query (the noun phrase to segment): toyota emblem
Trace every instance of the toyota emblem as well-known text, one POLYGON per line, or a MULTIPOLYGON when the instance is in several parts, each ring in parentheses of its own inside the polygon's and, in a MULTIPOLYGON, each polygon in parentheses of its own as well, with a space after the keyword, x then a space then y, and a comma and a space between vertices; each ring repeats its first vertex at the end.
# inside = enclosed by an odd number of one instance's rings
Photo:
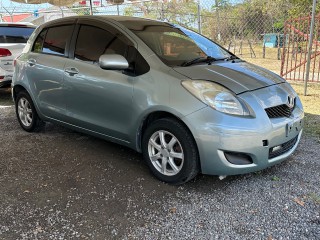
POLYGON ((292 96, 288 96, 288 101, 287 105, 289 108, 293 108, 295 104, 295 98, 292 96))

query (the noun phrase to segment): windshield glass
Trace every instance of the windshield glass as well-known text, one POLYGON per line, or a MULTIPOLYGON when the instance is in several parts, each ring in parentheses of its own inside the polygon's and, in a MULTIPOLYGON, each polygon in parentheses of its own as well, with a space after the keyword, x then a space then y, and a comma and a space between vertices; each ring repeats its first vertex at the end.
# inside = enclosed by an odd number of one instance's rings
POLYGON ((0 43, 26 43, 28 39, 34 30, 34 28, 24 27, 16 27, 0 26, 0 43))
POLYGON ((173 27, 169 26, 161 26, 148 26, 141 30, 132 29, 132 31, 146 43, 159 57, 164 63, 170 66, 180 66, 184 63, 189 61, 201 57, 202 58, 211 57, 217 59, 224 59, 229 57, 232 55, 229 52, 210 40, 190 30, 177 26, 173 27))

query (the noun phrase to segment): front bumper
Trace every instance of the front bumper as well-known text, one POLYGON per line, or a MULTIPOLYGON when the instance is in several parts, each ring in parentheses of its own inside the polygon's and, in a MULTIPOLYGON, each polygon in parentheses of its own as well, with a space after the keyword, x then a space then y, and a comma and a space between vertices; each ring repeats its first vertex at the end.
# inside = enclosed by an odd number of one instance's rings
POLYGON ((301 106, 297 106, 293 112, 291 118, 281 118, 269 119, 263 108, 256 108, 256 118, 247 118, 228 115, 216 111, 208 107, 191 114, 184 118, 185 123, 187 124, 194 136, 199 150, 202 173, 213 175, 234 175, 247 173, 261 170, 278 163, 284 160, 295 151, 301 138, 303 125, 304 114, 301 106), (235 160, 238 156, 240 161, 235 164, 230 161, 230 156, 235 160))

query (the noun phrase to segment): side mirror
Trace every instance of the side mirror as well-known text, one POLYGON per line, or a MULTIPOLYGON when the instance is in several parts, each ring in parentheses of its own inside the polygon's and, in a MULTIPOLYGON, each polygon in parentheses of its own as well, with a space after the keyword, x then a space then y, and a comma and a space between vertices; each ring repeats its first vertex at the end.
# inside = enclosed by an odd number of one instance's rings
POLYGON ((129 67, 129 63, 128 62, 122 55, 116 54, 104 54, 100 56, 99 61, 99 65, 102 69, 109 70, 124 70, 128 68, 129 67))

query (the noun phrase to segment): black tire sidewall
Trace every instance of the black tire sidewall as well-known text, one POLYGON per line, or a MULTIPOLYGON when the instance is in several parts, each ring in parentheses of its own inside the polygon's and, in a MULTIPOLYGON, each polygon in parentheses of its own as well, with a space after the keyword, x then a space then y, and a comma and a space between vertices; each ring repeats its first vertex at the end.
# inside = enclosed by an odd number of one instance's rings
POLYGON ((199 172, 199 159, 198 154, 197 147, 192 135, 188 129, 182 124, 176 120, 172 119, 160 119, 151 124, 146 130, 143 137, 142 144, 142 149, 143 157, 151 171, 159 180, 172 184, 181 184, 190 180, 199 172), (150 138, 153 134, 159 130, 163 130, 169 132, 175 136, 180 143, 183 149, 184 157, 184 162, 182 168, 179 173, 173 176, 168 176, 164 175, 157 170, 153 165, 149 157, 148 150, 148 143, 150 138))

